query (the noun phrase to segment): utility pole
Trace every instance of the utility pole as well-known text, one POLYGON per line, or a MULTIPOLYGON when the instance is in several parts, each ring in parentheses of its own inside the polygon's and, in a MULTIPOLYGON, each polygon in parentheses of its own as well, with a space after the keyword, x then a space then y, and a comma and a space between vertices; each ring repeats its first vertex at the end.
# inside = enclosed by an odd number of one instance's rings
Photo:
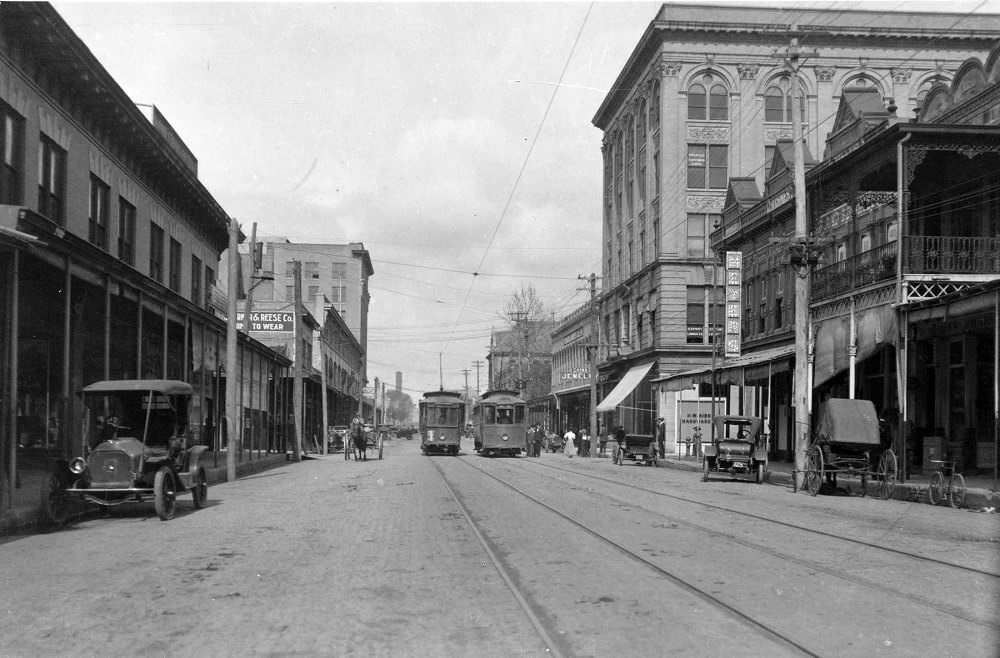
POLYGON ((257 273, 256 250, 256 236, 257 224, 255 221, 252 226, 250 246, 249 252, 250 256, 250 273, 248 289, 246 295, 246 299, 244 317, 244 328, 245 332, 249 337, 251 328, 250 317, 253 304, 253 298, 254 282, 257 273))
MULTIPOLYGON (((597 366, 599 355, 599 329, 596 282, 599 277, 593 271, 587 278, 581 275, 577 278, 589 281, 590 303, 590 336, 586 348, 589 365, 590 391, 589 432, 591 439, 591 449, 590 456, 596 456, 596 447, 600 441, 597 414, 597 394, 598 372, 597 366)), ((608 428, 602 428, 605 432, 608 428)))
POLYGON ((795 460, 795 487, 801 487, 804 479, 805 457, 811 427, 809 403, 808 359, 809 321, 809 280, 811 265, 817 257, 817 251, 808 236, 808 222, 806 214, 806 197, 804 163, 799 72, 804 57, 819 54, 814 51, 806 52, 801 50, 797 33, 798 26, 793 23, 790 44, 785 53, 774 52, 774 57, 783 59, 790 73, 790 92, 792 96, 793 184, 795 203, 795 233, 790 245, 791 260, 798 270, 795 282, 795 368, 793 380, 793 389, 795 460))
POLYGON ((321 383, 322 419, 322 434, 321 439, 322 443, 321 454, 326 455, 328 450, 329 424, 329 418, 327 384, 326 338, 325 333, 327 312, 323 313, 323 325, 319 332, 321 383))
MULTIPOLYGON (((520 342, 518 342, 518 377, 517 386, 520 397, 524 397, 523 357, 524 358, 520 342)), ((522 317, 527 318, 527 311, 514 311, 514 332, 515 336, 518 329, 521 327, 522 317)), ((527 331, 525 328, 525 338, 527 338, 527 331)))
POLYGON ((296 462, 301 461, 301 457, 303 421, 302 415, 303 389, 302 373, 303 367, 302 361, 303 357, 302 340, 302 316, 301 261, 293 260, 294 289, 294 364, 293 393, 295 440, 293 444, 293 457, 296 462))
POLYGON ((239 441, 240 421, 237 407, 239 380, 237 373, 237 331, 236 327, 238 263, 239 255, 237 251, 240 228, 235 219, 229 221, 227 320, 226 360, 226 414, 227 436, 227 481, 232 482, 236 481, 236 453, 240 446, 239 441))
POLYGON ((475 360, 472 364, 476 369, 476 390, 475 397, 478 397, 480 392, 480 366, 486 365, 480 360, 475 360))
POLYGON ((466 417, 470 416, 469 415, 470 401, 469 393, 468 376, 470 372, 470 369, 463 369, 459 371, 465 376, 465 395, 466 417))

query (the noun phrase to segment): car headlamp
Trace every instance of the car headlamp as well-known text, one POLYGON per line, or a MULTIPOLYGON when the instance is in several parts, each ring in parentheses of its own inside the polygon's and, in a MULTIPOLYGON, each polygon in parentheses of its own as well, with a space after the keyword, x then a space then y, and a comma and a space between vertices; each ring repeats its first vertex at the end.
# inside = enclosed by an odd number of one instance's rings
POLYGON ((69 468, 72 473, 79 475, 85 472, 87 468, 87 462, 81 457, 75 457, 69 464, 69 468))

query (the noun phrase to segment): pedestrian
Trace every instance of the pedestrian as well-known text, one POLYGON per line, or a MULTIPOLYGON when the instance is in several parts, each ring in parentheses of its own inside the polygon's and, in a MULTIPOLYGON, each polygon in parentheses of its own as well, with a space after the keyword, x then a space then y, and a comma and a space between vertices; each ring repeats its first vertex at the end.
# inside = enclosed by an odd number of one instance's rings
POLYGON ((610 432, 604 433, 598 433, 599 451, 600 455, 606 454, 606 447, 608 442, 611 438, 610 432))
POLYGON ((663 417, 658 417, 656 428, 656 439, 659 459, 663 459, 665 456, 665 422, 663 417))
POLYGON ((580 457, 590 457, 590 440, 588 428, 582 428, 580 431, 580 457))
POLYGON ((620 451, 624 450, 626 442, 626 435, 623 425, 618 425, 615 430, 614 439, 616 443, 614 457, 617 457, 620 451))
POLYGON ((540 457, 542 446, 544 432, 540 424, 536 423, 535 426, 534 453, 536 457, 540 457))
POLYGON ((564 451, 570 459, 575 455, 576 449, 576 435, 572 429, 568 429, 563 438, 565 439, 564 447, 564 451))
POLYGON ((685 437, 685 456, 690 456, 691 454, 691 438, 692 437, 689 436, 685 437))

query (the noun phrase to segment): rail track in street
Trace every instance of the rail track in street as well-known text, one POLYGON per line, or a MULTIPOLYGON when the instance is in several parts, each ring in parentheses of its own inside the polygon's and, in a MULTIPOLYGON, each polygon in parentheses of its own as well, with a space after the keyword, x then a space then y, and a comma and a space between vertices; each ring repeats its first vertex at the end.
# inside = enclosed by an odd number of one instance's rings
MULTIPOLYGON (((613 553, 608 559, 628 558, 640 564, 664 580, 696 597, 777 645, 784 647, 799 655, 812 656, 820 655, 754 615, 666 569, 635 551, 519 488, 510 482, 473 465, 471 459, 446 460, 450 463, 460 463, 543 508, 553 515, 594 538, 611 549, 613 553)), ((442 467, 434 461, 435 469, 482 545, 492 564, 496 568, 542 640, 554 655, 563 655, 553 636, 545 627, 530 601, 530 597, 510 576, 504 561, 499 559, 484 536, 484 529, 474 520, 473 515, 462 501, 442 467)))

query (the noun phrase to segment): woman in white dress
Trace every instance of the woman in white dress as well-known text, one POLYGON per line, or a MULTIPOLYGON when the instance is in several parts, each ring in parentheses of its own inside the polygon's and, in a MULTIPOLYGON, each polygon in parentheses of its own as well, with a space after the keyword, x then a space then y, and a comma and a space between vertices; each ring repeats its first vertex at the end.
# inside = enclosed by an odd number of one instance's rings
POLYGON ((564 451, 567 456, 571 458, 576 454, 576 435, 570 428, 564 435, 565 442, 564 451))

